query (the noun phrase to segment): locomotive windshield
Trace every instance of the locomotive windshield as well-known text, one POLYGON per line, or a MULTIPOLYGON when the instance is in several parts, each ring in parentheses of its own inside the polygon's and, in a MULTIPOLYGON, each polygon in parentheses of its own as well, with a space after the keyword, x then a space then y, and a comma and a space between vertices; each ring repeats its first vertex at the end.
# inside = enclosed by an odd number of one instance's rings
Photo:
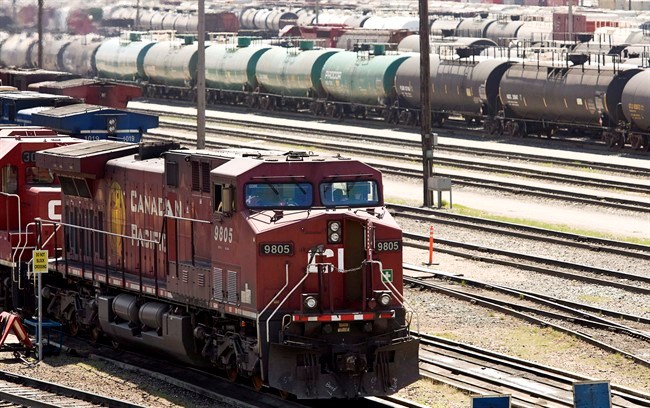
POLYGON ((247 184, 244 191, 247 207, 259 209, 272 209, 290 207, 308 207, 312 206, 313 200, 313 190, 311 184, 307 183, 298 183, 292 182, 290 183, 267 183, 247 184))
POLYGON ((325 182, 320 184, 320 194, 323 206, 336 206, 359 207, 376 206, 379 202, 379 196, 376 181, 372 180, 367 180, 363 181, 331 182, 325 182))

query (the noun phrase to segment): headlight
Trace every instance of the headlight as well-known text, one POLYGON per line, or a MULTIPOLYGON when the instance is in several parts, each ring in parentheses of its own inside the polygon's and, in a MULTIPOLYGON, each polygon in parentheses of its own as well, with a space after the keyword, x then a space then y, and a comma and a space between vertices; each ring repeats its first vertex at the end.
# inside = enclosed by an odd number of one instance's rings
POLYGON ((328 242, 331 243, 339 243, 341 240, 341 222, 339 221, 330 221, 328 224, 328 242))
POLYGON ((389 305, 391 301, 391 296, 387 293, 382 293, 379 297, 378 302, 379 300, 380 305, 384 306, 384 307, 389 305))
POLYGON ((107 129, 109 133, 115 133, 117 128, 117 121, 115 118, 111 118, 108 120, 108 124, 107 129))
POLYGON ((315 309, 318 305, 318 301, 316 297, 312 295, 304 296, 303 303, 306 309, 315 309))

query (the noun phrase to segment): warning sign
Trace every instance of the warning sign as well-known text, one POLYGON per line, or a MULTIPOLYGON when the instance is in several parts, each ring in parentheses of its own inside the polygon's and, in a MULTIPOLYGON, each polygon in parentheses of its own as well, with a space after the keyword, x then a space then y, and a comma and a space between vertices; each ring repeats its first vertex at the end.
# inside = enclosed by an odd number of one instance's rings
POLYGON ((33 273, 48 273, 48 250, 33 250, 33 273))

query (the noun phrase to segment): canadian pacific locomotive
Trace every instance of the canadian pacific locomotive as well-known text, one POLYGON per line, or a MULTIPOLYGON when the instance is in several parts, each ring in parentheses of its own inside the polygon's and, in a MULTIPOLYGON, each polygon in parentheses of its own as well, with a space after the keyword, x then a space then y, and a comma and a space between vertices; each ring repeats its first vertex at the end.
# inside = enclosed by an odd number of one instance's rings
POLYGON ((381 174, 366 164, 339 156, 331 157, 293 152, 286 153, 230 150, 183 150, 176 146, 138 145, 108 141, 93 141, 36 152, 36 166, 55 172, 61 183, 62 240, 50 237, 43 221, 39 242, 55 242, 61 256, 50 264, 52 282, 42 294, 49 300, 47 314, 67 324, 71 331, 87 330, 95 339, 104 334, 117 344, 145 346, 185 362, 223 369, 229 378, 248 377, 256 388, 268 386, 299 398, 349 398, 390 394, 418 379, 418 340, 409 332, 413 314, 404 305, 402 277, 402 232, 384 206, 381 174))

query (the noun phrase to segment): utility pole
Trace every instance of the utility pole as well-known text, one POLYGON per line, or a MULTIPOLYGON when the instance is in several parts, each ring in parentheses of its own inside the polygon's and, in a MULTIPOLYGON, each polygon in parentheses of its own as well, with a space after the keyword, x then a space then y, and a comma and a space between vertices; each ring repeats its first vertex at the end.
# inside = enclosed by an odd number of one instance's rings
POLYGON ((429 180, 433 173, 433 140, 431 120, 431 97, 430 74, 430 47, 428 9, 428 0, 419 0, 419 24, 420 46, 420 74, 421 96, 421 134, 422 148, 423 170, 423 202, 424 206, 433 206, 433 194, 429 189, 429 180))
POLYGON ((205 130, 206 108, 205 87, 205 7, 204 0, 199 0, 198 5, 198 49, 197 72, 196 97, 197 107, 197 149, 204 149, 206 141, 205 130))
POLYGON ((38 68, 43 68, 43 43, 42 39, 43 33, 43 14, 44 0, 38 0, 38 68))
POLYGON ((140 0, 137 0, 136 5, 136 14, 134 22, 134 30, 139 30, 140 28, 140 24, 139 26, 140 20, 140 0))

